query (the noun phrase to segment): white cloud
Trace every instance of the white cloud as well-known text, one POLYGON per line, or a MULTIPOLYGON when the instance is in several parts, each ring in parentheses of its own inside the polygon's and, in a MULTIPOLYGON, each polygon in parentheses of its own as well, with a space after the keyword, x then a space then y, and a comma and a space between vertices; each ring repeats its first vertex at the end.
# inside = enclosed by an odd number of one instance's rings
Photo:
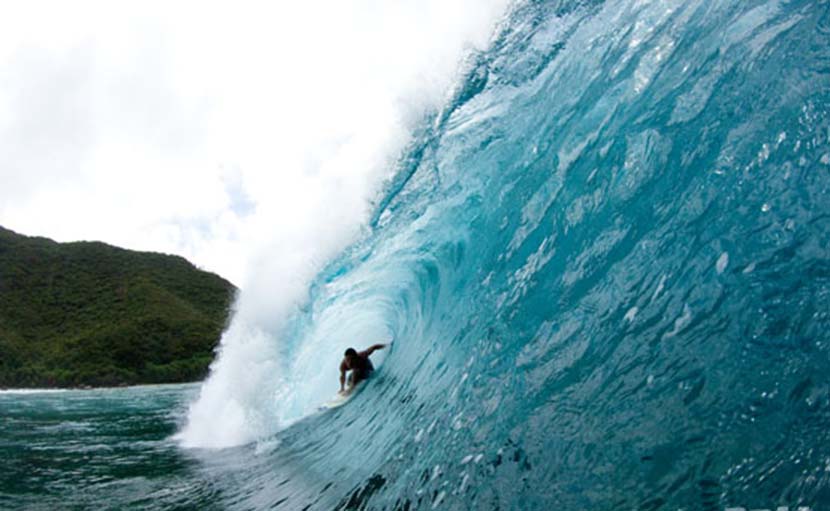
POLYGON ((259 248, 286 239, 285 235, 321 221, 333 221, 332 230, 347 229, 364 218, 368 200, 389 169, 388 160, 405 143, 412 118, 440 103, 465 44, 485 44, 493 18, 504 8, 505 1, 316 1, 290 3, 243 2, 232 5, 195 2, 19 2, 6 7, 0 22, 0 224, 26 234, 46 235, 61 240, 98 239, 130 248, 178 253, 243 285, 253 276, 249 262, 259 248), (341 209, 326 219, 333 196, 341 209))

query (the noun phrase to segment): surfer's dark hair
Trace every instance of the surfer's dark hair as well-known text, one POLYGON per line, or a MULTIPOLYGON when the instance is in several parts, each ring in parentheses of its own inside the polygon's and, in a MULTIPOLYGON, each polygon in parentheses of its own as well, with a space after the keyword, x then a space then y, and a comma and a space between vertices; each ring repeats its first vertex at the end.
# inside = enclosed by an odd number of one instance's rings
POLYGON ((356 350, 352 348, 347 348, 344 354, 344 356, 348 357, 351 356, 356 356, 357 354, 356 350))

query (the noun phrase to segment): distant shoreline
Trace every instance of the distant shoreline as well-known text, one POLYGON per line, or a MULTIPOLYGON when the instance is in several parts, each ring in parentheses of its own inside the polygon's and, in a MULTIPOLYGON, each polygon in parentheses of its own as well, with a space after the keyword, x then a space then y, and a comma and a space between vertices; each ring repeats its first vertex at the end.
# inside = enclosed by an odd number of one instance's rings
POLYGON ((155 383, 137 384, 114 386, 101 386, 95 387, 91 386, 73 387, 39 388, 0 388, 0 395, 5 394, 33 394, 60 393, 78 391, 118 390, 123 389, 138 388, 183 386, 190 385, 194 386, 202 383, 203 379, 198 381, 173 383, 155 383))

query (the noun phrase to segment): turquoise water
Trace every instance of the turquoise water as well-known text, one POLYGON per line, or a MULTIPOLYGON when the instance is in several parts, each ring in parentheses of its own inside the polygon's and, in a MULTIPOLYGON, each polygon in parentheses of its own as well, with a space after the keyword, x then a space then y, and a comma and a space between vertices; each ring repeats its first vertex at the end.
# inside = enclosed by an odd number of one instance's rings
MULTIPOLYGON (((523 2, 509 16, 490 50, 471 56, 472 68, 450 103, 421 129, 364 236, 327 266, 311 286, 309 302, 290 318, 281 334, 294 379, 285 393, 265 399, 274 407, 240 414, 266 422, 294 415, 293 425, 226 450, 184 447, 171 437, 182 428, 199 387, 165 387, 30 395, 0 394, 2 458, 0 496, 12 507, 100 507, 256 509, 621 509, 830 508, 830 125, 830 3, 814 1, 642 1, 523 2), (325 373, 307 347, 323 332, 334 333, 352 321, 376 321, 395 340, 375 378, 348 405, 320 415, 306 383, 325 373)), ((197 445, 184 431, 184 445, 197 445)), ((199 418, 222 424, 224 417, 199 418)))

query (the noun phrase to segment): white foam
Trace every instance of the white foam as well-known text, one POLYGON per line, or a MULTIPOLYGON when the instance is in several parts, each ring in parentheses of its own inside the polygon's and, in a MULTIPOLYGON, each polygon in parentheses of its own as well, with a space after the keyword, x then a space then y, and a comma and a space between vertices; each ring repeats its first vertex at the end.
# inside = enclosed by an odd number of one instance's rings
POLYGON ((729 263, 729 256, 728 252, 723 252, 719 257, 716 263, 716 270, 718 274, 722 274, 725 270, 729 263))
POLYGON ((20 395, 36 394, 51 393, 57 393, 66 392, 71 389, 0 389, 0 395, 6 394, 13 395, 19 394, 20 395))
MULTIPOLYGON (((315 318, 314 329, 291 350, 280 336, 286 317, 307 300, 309 282, 322 266, 357 236, 370 211, 373 198, 391 172, 393 160, 410 139, 411 129, 424 113, 440 107, 457 75, 459 62, 467 49, 487 46, 495 24, 507 6, 507 0, 406 1, 393 4, 374 4, 356 0, 348 7, 327 5, 318 8, 348 14, 345 24, 362 15, 358 29, 341 26, 333 37, 329 23, 319 26, 312 24, 293 31, 303 36, 295 44, 300 55, 283 62, 264 60, 274 71, 266 84, 251 83, 255 97, 267 97, 265 86, 293 79, 297 98, 260 105, 241 97, 241 109, 265 107, 274 126, 260 126, 252 133, 234 111, 223 110, 236 131, 232 147, 244 148, 259 140, 275 154, 264 155, 274 165, 270 174, 245 175, 246 189, 268 200, 257 201, 258 209, 246 229, 263 238, 249 265, 233 323, 222 339, 218 357, 196 401, 191 405, 186 425, 177 436, 185 446, 222 447, 242 444, 270 434, 312 411, 336 391, 338 362, 344 348, 354 343, 378 342, 386 333, 373 310, 350 311, 350 317, 315 318), (312 62, 303 59, 303 44, 325 51, 312 51, 312 62), (285 115, 277 106, 292 106, 285 115), (365 33, 359 31, 364 24, 371 29, 365 33)), ((248 165, 261 165, 252 152, 248 165)), ((268 56, 267 49, 260 48, 257 55, 268 56)))
POLYGON ((684 303, 683 311, 681 315, 675 319, 674 324, 674 328, 663 336, 664 338, 668 338, 676 336, 678 334, 690 324, 693 317, 693 313, 691 307, 686 303, 684 303))
POLYGON ((436 497, 433 503, 432 508, 433 509, 437 509, 438 507, 443 501, 446 495, 446 492, 442 490, 436 497))

